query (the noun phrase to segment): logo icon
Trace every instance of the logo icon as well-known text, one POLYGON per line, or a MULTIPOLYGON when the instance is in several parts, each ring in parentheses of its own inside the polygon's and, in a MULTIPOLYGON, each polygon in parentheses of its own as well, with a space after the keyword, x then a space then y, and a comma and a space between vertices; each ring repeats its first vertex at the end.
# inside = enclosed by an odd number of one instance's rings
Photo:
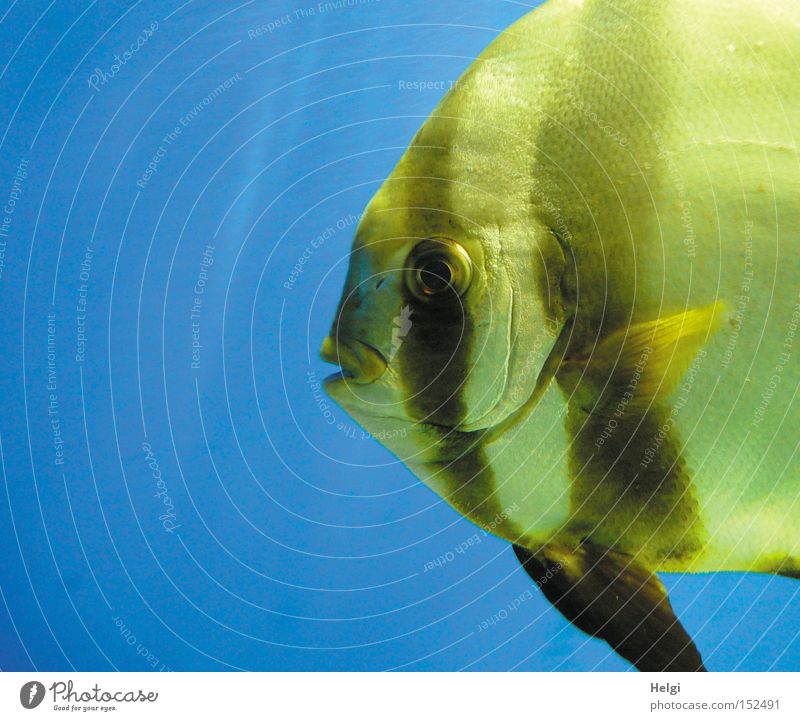
POLYGON ((407 305, 401 309, 400 314, 393 319, 394 326, 392 330, 391 350, 388 360, 391 361, 394 357, 402 344, 405 337, 409 332, 413 324, 410 318, 413 312, 410 306, 407 305))
POLYGON ((36 681, 32 681, 24 684, 20 691, 20 701, 23 707, 27 709, 31 709, 35 708, 43 701, 45 694, 45 688, 43 684, 36 681))

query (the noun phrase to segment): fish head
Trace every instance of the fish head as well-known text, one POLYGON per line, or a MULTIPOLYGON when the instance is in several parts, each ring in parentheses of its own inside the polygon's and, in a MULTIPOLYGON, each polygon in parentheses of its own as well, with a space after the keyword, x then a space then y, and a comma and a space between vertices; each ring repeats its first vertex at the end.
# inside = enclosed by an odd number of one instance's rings
POLYGON ((488 183, 468 183, 448 159, 452 149, 441 146, 441 138, 420 135, 366 209, 356 231, 343 292, 329 334, 322 344, 321 358, 341 366, 342 372, 326 379, 325 391, 370 432, 385 431, 390 418, 427 436, 430 427, 452 431, 472 431, 491 428, 505 421, 529 400, 563 323, 559 278, 565 261, 558 241, 550 231, 527 214, 515 214, 488 183))

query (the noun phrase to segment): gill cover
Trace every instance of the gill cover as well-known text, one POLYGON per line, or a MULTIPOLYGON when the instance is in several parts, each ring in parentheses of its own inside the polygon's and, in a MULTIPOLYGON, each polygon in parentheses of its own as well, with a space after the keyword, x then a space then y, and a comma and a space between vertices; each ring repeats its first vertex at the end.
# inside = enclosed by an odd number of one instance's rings
POLYGON ((477 299, 471 307, 475 320, 473 329, 476 341, 472 349, 465 392, 466 415, 459 425, 460 430, 471 431, 510 425, 534 409, 537 399, 552 379, 560 361, 558 342, 567 316, 561 281, 565 268, 564 254, 553 234, 543 224, 532 223, 528 226, 508 227, 496 240, 496 258, 486 290, 486 298, 477 299))

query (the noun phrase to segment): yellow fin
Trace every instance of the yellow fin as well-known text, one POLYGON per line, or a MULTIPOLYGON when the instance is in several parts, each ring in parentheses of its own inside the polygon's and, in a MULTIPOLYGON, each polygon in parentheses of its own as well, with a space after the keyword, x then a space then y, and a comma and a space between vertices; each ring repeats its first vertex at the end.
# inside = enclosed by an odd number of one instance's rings
POLYGON ((677 386, 699 351, 718 327, 724 310, 724 303, 718 302, 703 308, 690 310, 667 317, 635 324, 617 331, 597 345, 589 356, 574 364, 582 367, 589 380, 600 382, 616 395, 627 393, 628 407, 647 407, 652 401, 669 395, 677 386))

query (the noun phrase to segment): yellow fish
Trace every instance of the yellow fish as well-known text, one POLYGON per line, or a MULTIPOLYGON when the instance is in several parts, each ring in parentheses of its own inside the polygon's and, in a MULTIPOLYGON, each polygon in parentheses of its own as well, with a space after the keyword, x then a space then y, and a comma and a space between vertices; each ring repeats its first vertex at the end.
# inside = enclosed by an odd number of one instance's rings
POLYGON ((427 120, 369 205, 356 232, 345 288, 321 356, 344 369, 325 383, 329 394, 432 489, 468 519, 513 544, 517 556, 551 603, 579 628, 606 641, 641 670, 705 670, 700 655, 673 611, 656 572, 751 571, 800 577, 800 462, 798 458, 800 415, 800 159, 794 134, 800 133, 800 5, 794 0, 551 0, 503 32, 474 62, 427 120))

